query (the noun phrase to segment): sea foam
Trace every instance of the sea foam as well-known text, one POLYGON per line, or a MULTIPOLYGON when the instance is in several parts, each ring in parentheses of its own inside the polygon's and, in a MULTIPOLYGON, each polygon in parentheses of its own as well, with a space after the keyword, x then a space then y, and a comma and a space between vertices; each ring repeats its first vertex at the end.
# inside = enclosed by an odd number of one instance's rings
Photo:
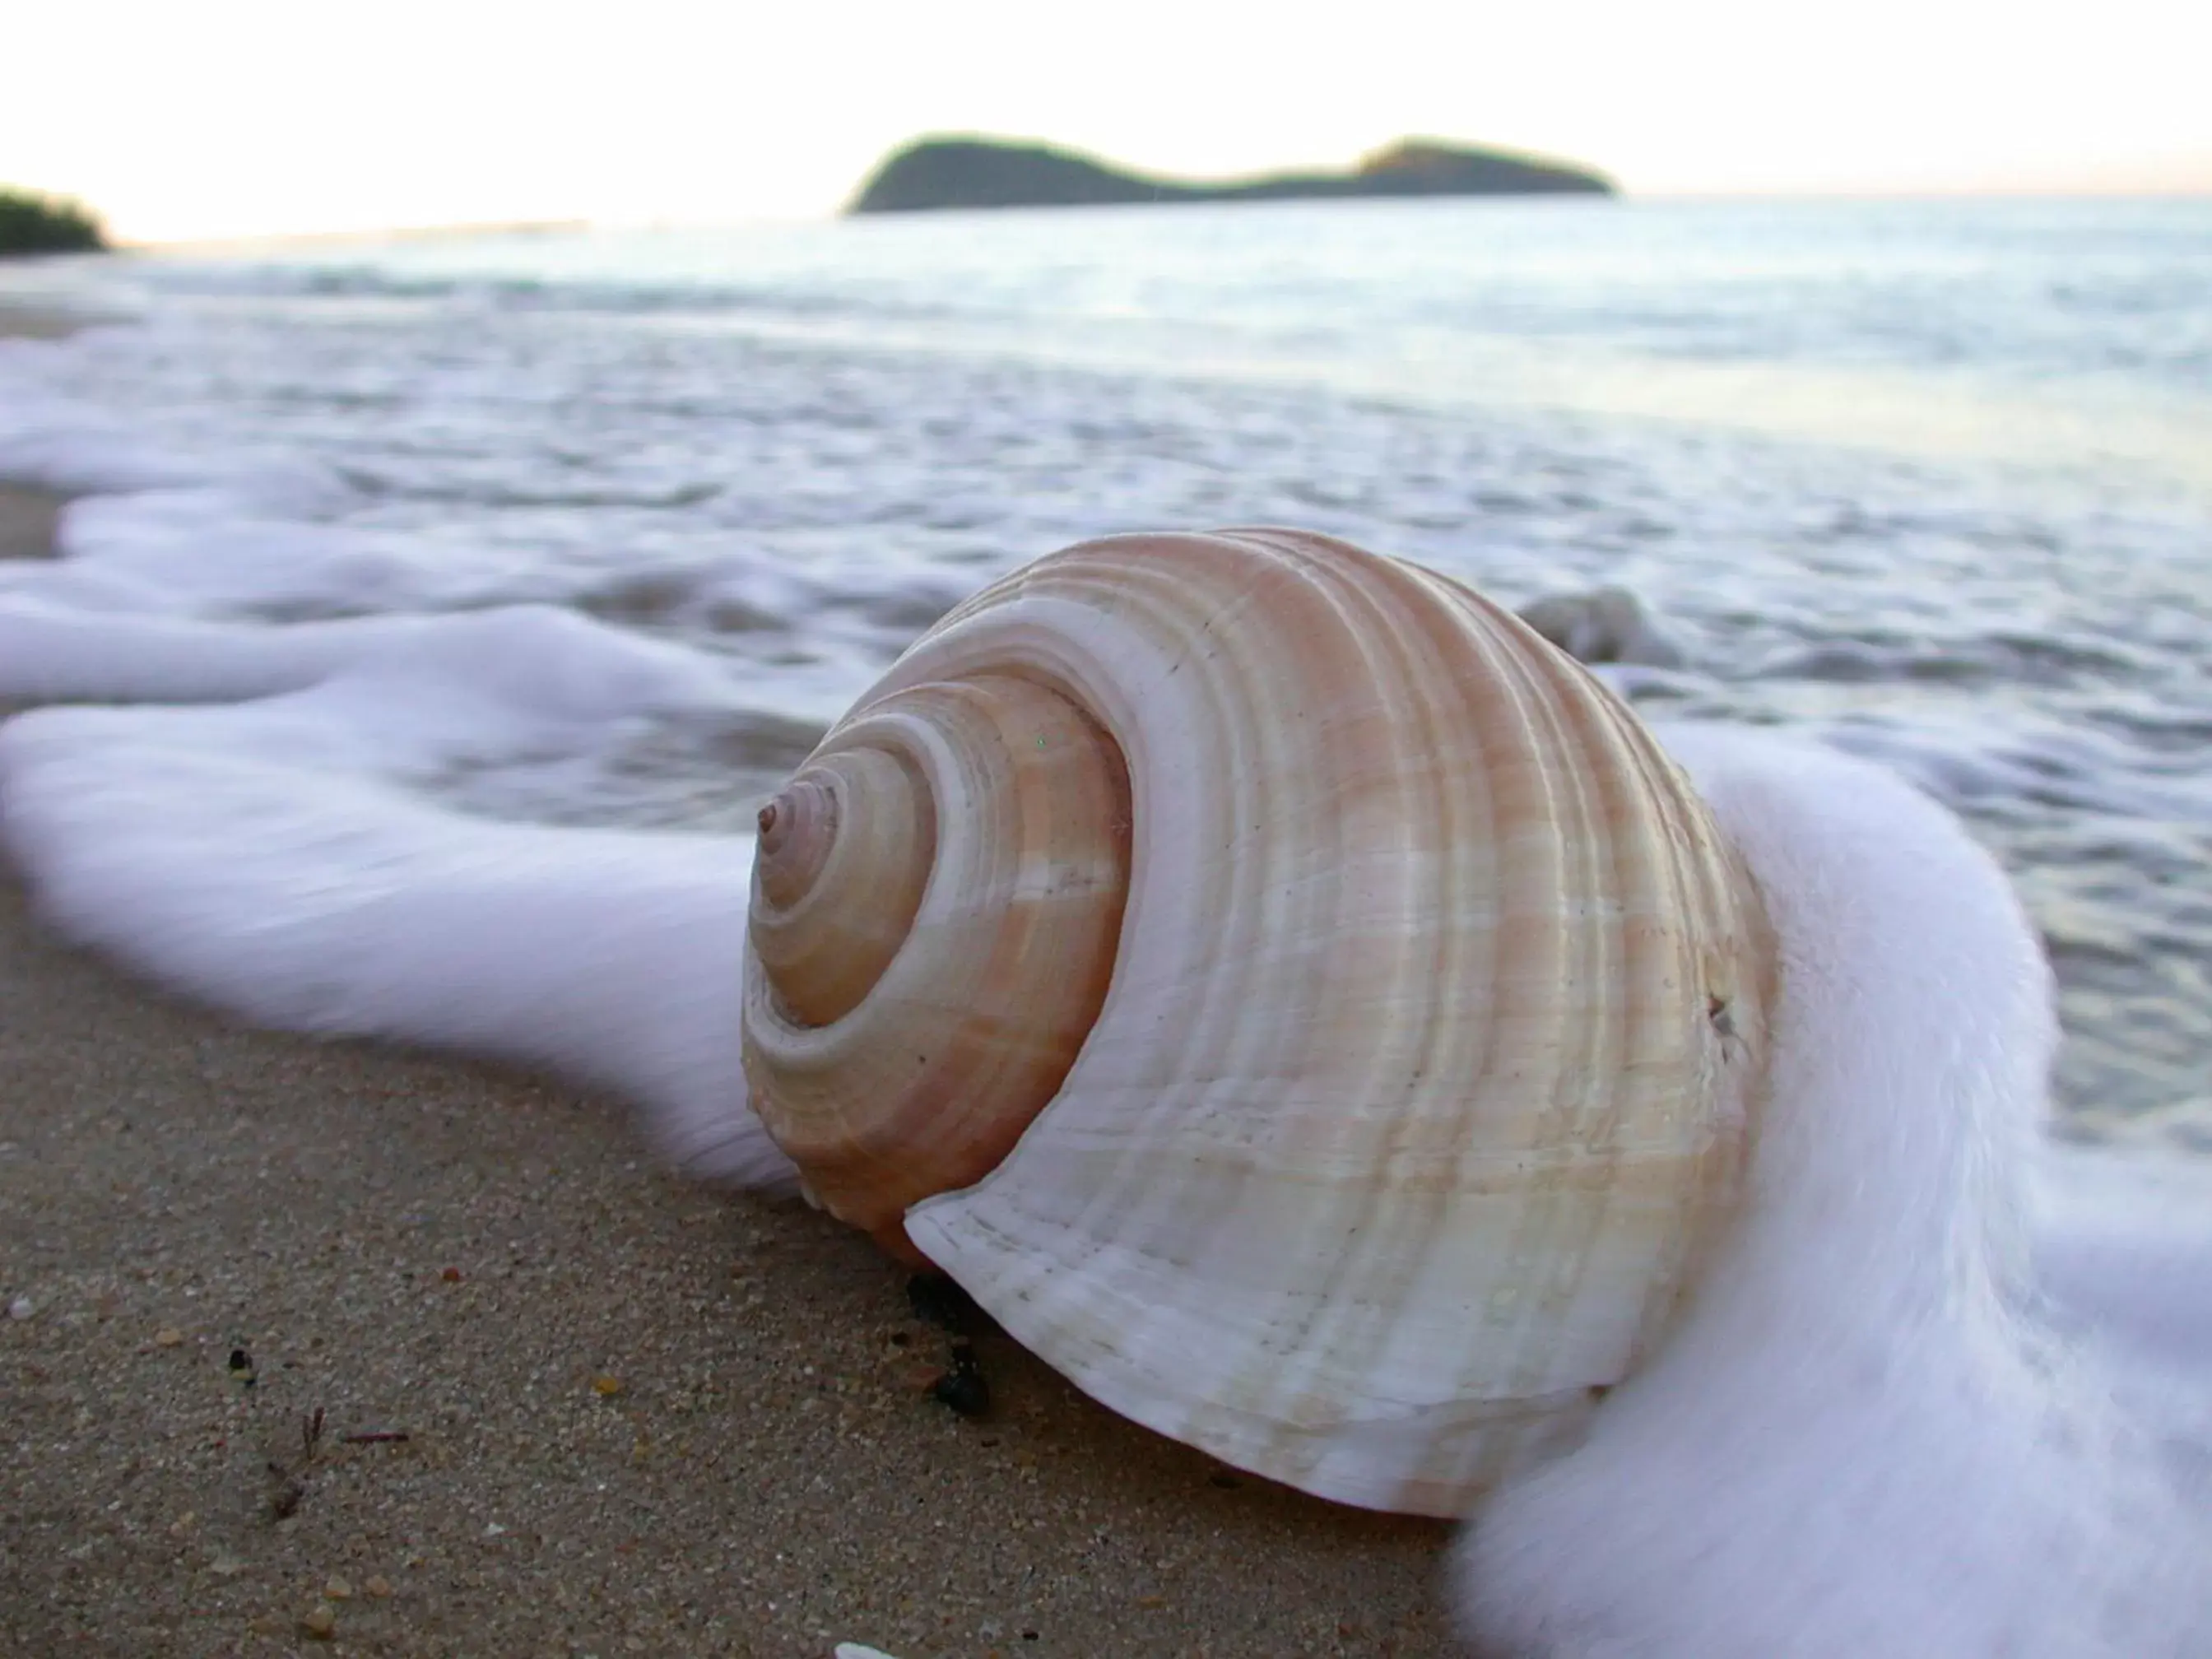
POLYGON ((40 916, 61 932, 250 1022, 294 1031, 388 1038, 538 1065, 617 1091, 641 1106, 664 1152, 696 1174, 769 1187, 785 1183, 790 1170, 745 1108, 737 1029, 750 848, 719 838, 480 823, 419 804, 351 775, 249 761, 175 738, 185 712, 53 709, 20 717, 0 729, 0 836, 32 882, 40 916))
POLYGON ((33 708, 0 726, 0 837, 29 881, 40 915, 60 931, 250 1021, 294 1030, 391 1038, 520 1060, 613 1088, 639 1103, 667 1154, 702 1176, 783 1185, 790 1170, 745 1109, 735 1038, 750 845, 738 839, 485 822, 424 798, 455 775, 549 755, 569 763, 611 750, 652 720, 745 708, 743 680, 728 664, 548 605, 271 623, 224 617, 235 603, 312 583, 331 601, 365 599, 359 539, 283 517, 318 488, 313 477, 233 471, 65 424, 68 442, 0 444, 20 476, 155 486, 69 507, 61 561, 0 568, 0 701, 126 705, 33 708))
MULTIPOLYGON (((1783 953, 1769 1090, 1741 1219, 1661 1352, 1601 1407, 1584 1445, 1506 1489, 1475 1516, 1460 1558, 1461 1601, 1472 1628, 1502 1652, 1577 1659, 1629 1654, 1718 1659, 1863 1656, 2179 1656, 2212 1651, 2212 1456, 2202 1362, 2212 1337, 2212 1233, 2198 1213, 2093 1205, 2081 1184, 2059 1175, 2066 1210, 2037 1213, 2033 1181, 2056 1032, 2047 970, 2007 882, 1947 813, 1877 768, 1758 734, 1674 727, 1664 733, 1759 879, 1783 953)), ((2099 1189, 2108 1206, 2131 1189, 2108 1163, 2099 1189)))

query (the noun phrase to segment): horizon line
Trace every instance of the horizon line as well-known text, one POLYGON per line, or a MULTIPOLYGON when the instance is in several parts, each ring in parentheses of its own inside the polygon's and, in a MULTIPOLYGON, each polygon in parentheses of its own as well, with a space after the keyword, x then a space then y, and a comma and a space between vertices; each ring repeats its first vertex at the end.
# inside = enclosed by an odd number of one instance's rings
MULTIPOLYGON (((151 237, 115 236, 107 252, 117 253, 186 252, 373 241, 434 240, 502 236, 527 237, 609 232, 732 228, 840 223, 853 216, 836 208, 818 213, 622 218, 576 216, 546 218, 492 219, 151 237)), ((1639 203, 1798 203, 1954 200, 2146 201, 2212 199, 2212 178, 2197 184, 2110 187, 2075 185, 2006 185, 1628 189, 1617 185, 1610 195, 1553 196, 1537 192, 1472 193, 1420 199, 1425 207, 1443 203, 1543 204, 1548 210, 1565 206, 1593 210, 1639 203)), ((1008 214, 1036 211, 1114 211, 1112 205, 1041 206, 963 210, 970 213, 1008 214)), ((1209 206, 1243 210, 1308 205, 1273 202, 1176 204, 1178 213, 1209 206)), ((1156 210, 1152 204, 1127 204, 1121 210, 1156 210)), ((1331 201, 1322 204, 1333 210, 1366 203, 1331 201)))

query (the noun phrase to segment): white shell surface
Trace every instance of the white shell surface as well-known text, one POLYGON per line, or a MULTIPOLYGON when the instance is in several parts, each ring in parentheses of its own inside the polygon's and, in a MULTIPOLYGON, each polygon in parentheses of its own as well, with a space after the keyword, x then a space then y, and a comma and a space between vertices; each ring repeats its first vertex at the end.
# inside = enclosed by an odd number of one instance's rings
POLYGON ((1123 748, 1134 825, 1130 893, 1107 1001, 1060 1092, 992 1176, 909 1210, 906 1234, 1021 1340, 1110 1408, 1235 1464, 1331 1498, 1371 1507, 1446 1515, 1563 1435, 1656 1340, 1735 1188, 1764 1054, 1764 932, 1748 880, 1672 765, 1611 694, 1506 613, 1444 579, 1313 535, 1243 532, 1109 538, 1039 561, 959 608, 898 663, 877 693, 979 672, 1030 676, 1065 689, 1123 748))

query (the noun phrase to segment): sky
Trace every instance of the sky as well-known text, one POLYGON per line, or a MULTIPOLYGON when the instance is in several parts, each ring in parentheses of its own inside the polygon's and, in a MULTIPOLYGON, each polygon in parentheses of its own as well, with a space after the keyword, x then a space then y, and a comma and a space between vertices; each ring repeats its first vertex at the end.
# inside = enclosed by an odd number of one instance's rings
POLYGON ((1117 0, 1089 9, 1042 0, 776 0, 772 3, 512 0, 17 0, 0 20, 8 70, 0 109, 0 182, 80 197, 123 239, 159 241, 529 220, 716 223, 830 215, 890 149, 928 131, 974 131, 1047 139, 1151 170, 1197 176, 1346 163, 1409 133, 1535 151, 1598 166, 1632 193, 1662 195, 2212 190, 2212 4, 2206 0, 1517 0, 1510 6, 1375 0, 1321 10, 1237 0, 1117 0))

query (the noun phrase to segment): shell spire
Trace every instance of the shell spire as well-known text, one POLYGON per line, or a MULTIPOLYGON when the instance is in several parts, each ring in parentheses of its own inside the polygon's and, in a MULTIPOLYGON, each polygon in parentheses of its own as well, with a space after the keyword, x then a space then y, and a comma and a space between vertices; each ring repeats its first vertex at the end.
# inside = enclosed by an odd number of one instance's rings
POLYGON ((1008 676, 979 675, 916 686, 878 702, 840 727, 762 814, 750 940, 758 971, 749 976, 747 1075, 764 1120, 825 1208, 908 1255, 901 1220, 913 1202, 976 1181, 996 1165, 1066 1077, 1105 996, 1127 885, 1128 789, 1118 752, 1074 705, 1045 688, 1008 676))
POLYGON ((1685 780, 1622 703, 1511 615, 1448 579, 1315 534, 1243 532, 1114 538, 1073 547, 1018 571, 955 610, 894 665, 765 814, 746 989, 746 1073, 763 1119, 831 1210, 951 1272, 1015 1336, 1112 1408, 1241 1467, 1356 1504, 1443 1514, 1559 1438, 1657 1340, 1736 1188, 1763 1076, 1771 951, 1754 887, 1685 780))

